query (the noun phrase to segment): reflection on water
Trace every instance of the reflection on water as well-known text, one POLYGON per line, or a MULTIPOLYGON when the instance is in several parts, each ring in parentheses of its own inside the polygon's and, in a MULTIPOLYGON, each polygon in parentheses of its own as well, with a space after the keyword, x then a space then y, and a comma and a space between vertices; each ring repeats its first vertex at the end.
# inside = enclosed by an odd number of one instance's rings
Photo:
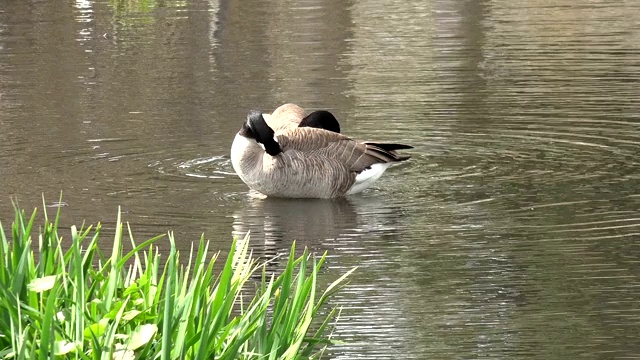
POLYGON ((323 199, 289 199, 265 198, 253 191, 246 201, 233 215, 233 234, 238 237, 250 231, 254 247, 259 248, 264 243, 263 252, 268 255, 275 255, 288 250, 294 240, 298 242, 298 246, 307 246, 319 250, 335 250, 336 242, 344 240, 353 243, 370 234, 386 231, 391 232, 396 230, 392 224, 399 214, 383 203, 382 198, 369 196, 327 200, 323 199))
POLYGON ((173 229, 183 251, 204 232, 216 249, 227 250, 231 236, 251 231, 253 252, 267 258, 287 252, 294 240, 317 253, 330 253, 321 281, 327 284, 355 265, 359 269, 333 303, 344 307, 335 335, 345 343, 331 347, 329 354, 333 359, 444 358, 636 358, 640 352, 636 334, 640 333, 640 164, 636 155, 640 153, 640 31, 637 25, 640 4, 607 0, 587 2, 534 0, 521 5, 506 0, 451 1, 302 0, 291 2, 191 0, 185 1, 76 1, 69 8, 48 0, 33 3, 9 0, 0 10, 0 218, 8 224, 12 195, 27 209, 39 205, 44 192, 51 206, 62 189, 64 195, 63 226, 102 220, 108 232, 120 204, 138 239, 173 229), (270 111, 285 100, 336 112, 344 132, 357 138, 407 143, 415 146, 411 162, 389 169, 378 185, 361 195, 339 200, 288 200, 257 197, 233 174, 228 155, 231 142, 249 108, 270 111))
POLYGON ((233 234, 238 237, 250 231, 254 246, 264 243, 264 253, 269 254, 276 254, 289 248, 291 241, 296 240, 303 245, 316 245, 327 239, 334 239, 342 235, 349 230, 357 228, 358 222, 358 215, 350 201, 346 199, 328 200, 308 200, 264 198, 254 196, 233 214, 233 234))

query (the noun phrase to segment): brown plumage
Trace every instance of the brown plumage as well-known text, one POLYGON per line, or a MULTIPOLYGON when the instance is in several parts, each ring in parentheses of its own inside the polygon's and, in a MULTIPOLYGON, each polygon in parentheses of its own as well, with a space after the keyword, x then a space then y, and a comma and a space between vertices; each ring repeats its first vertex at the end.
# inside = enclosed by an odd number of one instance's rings
POLYGON ((352 171, 359 173, 374 164, 379 163, 388 163, 397 162, 408 159, 410 156, 403 156, 399 155, 393 151, 389 151, 374 143, 366 142, 358 142, 344 135, 321 129, 311 128, 298 128, 285 131, 275 137, 282 149, 285 153, 290 150, 296 150, 310 155, 317 154, 324 158, 331 158, 335 159, 346 166, 352 171))

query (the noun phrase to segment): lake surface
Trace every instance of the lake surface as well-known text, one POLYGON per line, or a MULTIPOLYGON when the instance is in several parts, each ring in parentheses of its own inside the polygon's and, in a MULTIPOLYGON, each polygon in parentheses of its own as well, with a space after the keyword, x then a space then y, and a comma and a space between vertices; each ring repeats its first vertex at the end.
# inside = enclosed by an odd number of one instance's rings
POLYGON ((331 359, 627 359, 640 358, 640 25, 640 1, 589 1, 325 0, 274 1, 234 0, 95 1, 5 0, 0 3, 0 218, 6 228, 12 219, 12 197, 26 210, 40 205, 43 192, 50 207, 63 191, 63 226, 102 221, 106 229, 112 228, 120 205, 138 240, 173 229, 183 251, 203 232, 217 250, 227 251, 232 236, 251 231, 253 251, 266 257, 287 252, 292 242, 331 255, 321 281, 326 284, 356 265, 358 270, 332 304, 344 307, 334 335, 344 343, 328 349, 331 359), (336 114, 345 133, 357 138, 413 144, 412 160, 389 170, 373 190, 339 201, 263 199, 252 194, 233 172, 228 155, 232 140, 250 108, 270 111, 286 101, 311 109, 328 109, 336 114))

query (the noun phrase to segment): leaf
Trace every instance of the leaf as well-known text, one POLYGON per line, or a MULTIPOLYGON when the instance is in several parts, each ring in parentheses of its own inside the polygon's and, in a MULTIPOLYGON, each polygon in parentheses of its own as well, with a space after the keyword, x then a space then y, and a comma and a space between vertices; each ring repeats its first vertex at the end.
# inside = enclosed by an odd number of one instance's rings
POLYGON ((123 320, 129 321, 131 320, 141 313, 141 311, 135 310, 130 310, 123 315, 123 320))
POLYGON ((115 319, 117 315, 120 311, 122 306, 123 306, 124 302, 123 300, 119 300, 114 303, 113 304, 112 310, 107 313, 104 317, 110 319, 115 319))
POLYGON ((103 318, 97 323, 95 323, 89 326, 84 329, 84 335, 85 339, 90 339, 92 338, 92 334, 96 337, 100 336, 104 333, 109 322, 109 319, 105 318, 103 318))
POLYGON ((127 349, 134 350, 138 348, 147 344, 154 336, 158 329, 157 325, 153 324, 146 324, 137 327, 132 333, 127 345, 127 349))
POLYGON ((56 278, 57 280, 57 275, 50 275, 52 276, 47 276, 40 278, 35 279, 28 284, 28 289, 35 292, 40 293, 52 289, 55 284, 56 278))
POLYGON ((126 349, 128 348, 124 345, 119 343, 115 345, 115 352, 114 350, 113 355, 112 359, 115 360, 135 360, 135 354, 132 350, 126 349))
POLYGON ((64 355, 75 350, 76 349, 76 345, 75 343, 64 340, 59 340, 61 341, 56 341, 54 344, 54 352, 56 356, 63 355, 64 355))

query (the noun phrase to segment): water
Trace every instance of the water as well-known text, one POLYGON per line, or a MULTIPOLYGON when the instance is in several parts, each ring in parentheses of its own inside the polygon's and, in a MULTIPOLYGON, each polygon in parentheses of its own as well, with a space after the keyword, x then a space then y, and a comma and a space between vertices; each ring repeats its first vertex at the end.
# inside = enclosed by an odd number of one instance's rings
POLYGON ((159 2, 99 1, 68 2, 5 0, 0 6, 0 209, 3 224, 11 221, 11 197, 16 198, 24 209, 40 205, 42 192, 51 206, 63 191, 63 225, 100 222, 112 229, 119 204, 139 239, 173 229, 183 250, 203 232, 218 250, 227 250, 231 236, 252 230, 254 251, 267 257, 286 252, 294 239, 316 252, 329 251, 330 259, 322 280, 325 284, 356 265, 359 269, 333 303, 344 308, 334 336, 345 342, 328 350, 332 359, 416 358, 619 359, 640 358, 640 114, 640 4, 632 1, 403 1, 343 0, 289 2, 173 0, 159 2), (261 199, 248 191, 231 169, 228 153, 234 135, 249 109, 270 110, 289 100, 311 109, 326 108, 338 115, 344 132, 354 137, 414 144, 413 160, 390 170, 375 188, 360 195, 337 201, 261 199))

